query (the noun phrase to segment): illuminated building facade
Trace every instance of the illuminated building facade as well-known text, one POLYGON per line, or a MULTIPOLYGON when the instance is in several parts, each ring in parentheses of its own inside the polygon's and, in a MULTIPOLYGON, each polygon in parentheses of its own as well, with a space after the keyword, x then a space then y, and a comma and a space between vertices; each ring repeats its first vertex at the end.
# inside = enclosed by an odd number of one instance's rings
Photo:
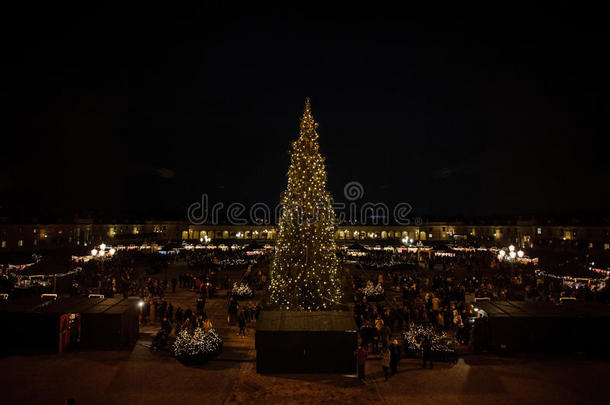
MULTIPOLYGON (((73 246, 86 246, 103 242, 116 244, 149 242, 166 243, 179 243, 183 241, 196 241, 207 238, 235 243, 244 243, 251 240, 273 242, 277 234, 275 225, 192 225, 185 221, 169 221, 110 224, 104 224, 80 220, 72 223, 58 224, 0 224, 0 252, 51 248, 73 246)), ((504 245, 512 243, 524 247, 538 246, 543 245, 547 246, 599 250, 610 250, 610 225, 591 226, 543 225, 523 222, 501 225, 473 225, 457 222, 425 222, 420 225, 399 226, 395 225, 354 225, 338 226, 335 236, 339 243, 393 244, 398 245, 406 238, 425 243, 458 243, 466 241, 489 245, 504 245)))

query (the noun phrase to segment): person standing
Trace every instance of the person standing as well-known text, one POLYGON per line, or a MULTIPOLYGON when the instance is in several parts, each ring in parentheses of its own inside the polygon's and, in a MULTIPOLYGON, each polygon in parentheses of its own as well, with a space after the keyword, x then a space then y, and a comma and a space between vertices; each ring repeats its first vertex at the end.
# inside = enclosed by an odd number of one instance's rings
POLYGON ((175 293, 176 289, 177 281, 175 277, 171 279, 172 293, 175 293))
POLYGON ((192 310, 191 311, 190 307, 186 307, 188 308, 184 311, 183 318, 186 323, 187 318, 188 319, 191 319, 193 315, 192 310))
POLYGON ((375 324, 374 333, 372 337, 373 341, 373 353, 378 355, 379 351, 379 341, 381 337, 381 331, 384 325, 384 323, 380 315, 379 314, 375 320, 375 324))
POLYGON ((173 322, 174 312, 173 304, 169 303, 167 308, 166 315, 169 321, 172 322, 173 322))
POLYGON ((208 332, 213 326, 213 325, 210 319, 206 317, 203 323, 203 328, 205 332, 208 332))
POLYGON ((390 357, 390 368, 391 374, 392 376, 396 374, 397 372, 397 368, 400 358, 400 347, 398 342, 395 338, 390 346, 391 359, 390 357))
POLYGON ((390 351, 388 347, 387 346, 382 349, 381 353, 382 357, 382 367, 384 375, 384 381, 387 381, 389 377, 390 371, 391 352, 390 351))
POLYGON ((239 331, 238 335, 240 335, 243 337, 247 336, 246 335, 246 323, 245 314, 243 309, 240 309, 238 313, 238 319, 239 331))
POLYGON ((238 305, 236 300, 232 295, 229 299, 228 308, 228 323, 230 326, 234 324, 235 318, 237 314, 238 310, 238 305))
POLYGON ((432 353, 431 346, 432 346, 431 341, 429 337, 425 337, 422 343, 423 355, 423 363, 422 367, 425 368, 428 361, 430 364, 430 368, 433 368, 433 364, 431 354, 432 353))
POLYGON ((177 326, 179 326, 182 324, 183 320, 183 315, 184 315, 183 311, 181 307, 178 307, 175 312, 175 317, 177 326))
POLYGON ((390 344, 391 333, 392 333, 390 328, 387 323, 384 323, 384 325, 381 330, 381 337, 382 347, 384 348, 388 348, 390 344))
POLYGON ((365 366, 368 355, 366 348, 362 345, 360 345, 356 353, 357 357, 358 377, 360 380, 364 381, 366 380, 365 375, 365 366))

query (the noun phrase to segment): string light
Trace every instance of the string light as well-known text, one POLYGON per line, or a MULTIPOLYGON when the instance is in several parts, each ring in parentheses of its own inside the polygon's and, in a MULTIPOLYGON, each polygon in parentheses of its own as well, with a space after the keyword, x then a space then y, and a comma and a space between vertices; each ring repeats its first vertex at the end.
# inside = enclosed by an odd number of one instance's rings
POLYGON ((371 281, 367 281, 366 285, 363 291, 364 294, 367 298, 367 300, 372 301, 379 300, 383 298, 384 296, 384 289, 381 283, 378 283, 375 287, 371 281))
POLYGON ((251 298, 255 295, 254 294, 252 290, 247 284, 241 283, 240 284, 234 283, 232 291, 232 294, 237 296, 239 298, 251 298))
POLYGON ((180 361, 187 364, 202 363, 219 354, 222 350, 223 340, 212 327, 206 331, 201 328, 196 328, 192 333, 185 328, 179 332, 172 347, 172 353, 175 358, 180 361))
POLYGON ((416 325, 411 323, 407 331, 403 332, 402 337, 407 347, 410 352, 423 352, 423 343, 426 339, 430 341, 431 345, 431 351, 441 353, 454 353, 455 351, 451 346, 449 342, 450 340, 448 335, 444 332, 436 331, 434 327, 430 325, 416 325))
POLYGON ((309 100, 307 98, 304 112, 300 122, 300 137, 292 143, 291 162, 288 172, 288 186, 281 196, 282 212, 277 236, 276 249, 271 271, 270 300, 281 308, 289 310, 314 311, 334 309, 342 300, 343 294, 338 272, 339 266, 334 235, 336 230, 335 214, 332 208, 330 194, 326 189, 327 176, 323 158, 319 151, 317 128, 318 124, 314 121, 309 100))

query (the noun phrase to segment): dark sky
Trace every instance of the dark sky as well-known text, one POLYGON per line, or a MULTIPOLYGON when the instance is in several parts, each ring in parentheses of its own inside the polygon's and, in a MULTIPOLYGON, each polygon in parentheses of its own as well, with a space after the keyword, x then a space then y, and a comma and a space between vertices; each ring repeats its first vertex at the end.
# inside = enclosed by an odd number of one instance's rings
POLYGON ((298 134, 298 121, 305 97, 311 97, 314 115, 319 124, 321 150, 327 160, 329 188, 337 200, 343 200, 343 184, 356 180, 365 186, 365 201, 410 202, 416 215, 451 216, 455 215, 596 213, 607 210, 609 177, 608 25, 601 10, 574 8, 564 4, 549 9, 465 10, 367 10, 321 14, 308 7, 298 10, 252 10, 208 7, 176 9, 128 6, 85 9, 54 4, 46 9, 6 9, 2 14, 2 147, 0 151, 0 190, 2 210, 9 215, 71 217, 74 213, 112 216, 181 217, 189 204, 207 192, 211 201, 276 202, 285 187, 289 144, 298 134))

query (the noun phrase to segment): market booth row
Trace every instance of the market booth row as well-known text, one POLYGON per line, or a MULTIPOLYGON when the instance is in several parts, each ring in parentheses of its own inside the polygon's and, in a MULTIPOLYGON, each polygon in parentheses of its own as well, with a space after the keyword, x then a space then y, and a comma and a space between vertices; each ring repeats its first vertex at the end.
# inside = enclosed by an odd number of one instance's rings
POLYGON ((61 352, 71 348, 100 349, 126 349, 134 346, 139 334, 139 311, 137 300, 118 298, 95 298, 79 297, 52 299, 47 297, 38 299, 9 300, 0 302, 0 322, 6 326, 4 333, 0 334, 0 346, 5 353, 36 351, 37 352, 61 352))
POLYGON ((479 317, 474 320, 475 330, 475 350, 479 351, 552 352, 564 353, 579 352, 594 354, 609 354, 608 340, 610 342, 610 306, 601 303, 565 300, 561 305, 544 302, 511 301, 507 302, 476 302, 475 307, 479 317))

